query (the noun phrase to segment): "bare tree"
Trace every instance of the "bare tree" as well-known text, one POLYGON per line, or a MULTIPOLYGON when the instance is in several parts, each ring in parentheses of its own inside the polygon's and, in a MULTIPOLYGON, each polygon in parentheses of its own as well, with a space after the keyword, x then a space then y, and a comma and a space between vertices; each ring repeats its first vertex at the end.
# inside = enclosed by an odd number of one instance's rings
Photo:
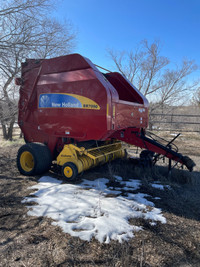
POLYGON ((122 52, 117 53, 111 50, 108 51, 109 55, 113 61, 117 69, 133 83, 144 95, 148 97, 151 103, 151 108, 152 110, 159 107, 169 105, 173 105, 179 102, 182 96, 189 92, 191 95, 191 91, 197 86, 196 82, 190 84, 186 81, 190 74, 194 72, 198 68, 193 61, 184 60, 181 66, 176 67, 176 69, 169 68, 169 64, 170 62, 168 58, 160 55, 160 44, 157 40, 150 45, 147 40, 143 40, 140 44, 137 49, 133 52, 126 53, 122 52))
POLYGON ((188 82, 187 79, 191 73, 192 73, 197 69, 197 65, 195 65, 194 61, 192 61, 184 60, 181 66, 180 66, 175 69, 169 69, 165 70, 160 80, 161 88, 161 89, 156 96, 157 98, 157 102, 167 105, 176 104, 182 104, 187 101, 187 99, 191 93, 198 85, 198 81, 194 82, 188 82))
POLYGON ((193 97, 191 101, 191 104, 200 108, 200 88, 199 86, 195 92, 194 91, 193 97))
POLYGON ((197 103, 200 108, 200 89, 198 89, 197 96, 197 103))
POLYGON ((159 42, 155 41, 154 43, 150 44, 145 40, 140 43, 138 48, 134 52, 132 51, 128 53, 122 52, 117 53, 110 50, 108 52, 118 70, 125 76, 130 80, 130 82, 134 83, 141 92, 146 96, 153 93, 157 91, 161 88, 161 84, 159 82, 160 76, 164 67, 168 65, 170 61, 166 57, 160 56, 160 46, 159 42))
POLYGON ((21 63, 26 57, 37 58, 44 58, 67 54, 73 49, 75 42, 75 35, 69 21, 62 24, 53 19, 48 16, 51 9, 53 8, 52 1, 44 0, 12 0, 6 1, 0 0, 2 9, 0 11, 0 76, 1 80, 0 85, 0 121, 2 126, 4 138, 7 139, 12 139, 12 130, 17 112, 16 104, 16 100, 18 93, 14 84, 14 79, 21 69, 21 63))

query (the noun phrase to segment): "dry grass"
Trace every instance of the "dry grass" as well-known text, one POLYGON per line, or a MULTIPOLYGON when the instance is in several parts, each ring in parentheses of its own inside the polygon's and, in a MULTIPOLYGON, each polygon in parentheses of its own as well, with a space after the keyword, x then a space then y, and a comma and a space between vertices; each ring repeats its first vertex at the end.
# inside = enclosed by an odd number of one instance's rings
MULTIPOLYGON (((37 183, 39 177, 25 177, 20 175, 17 170, 15 165, 17 149, 22 144, 16 140, 14 143, 0 143, 0 229, 0 266, 5 267, 39 266, 43 267, 52 266, 114 266, 118 267, 123 266, 153 267, 182 266, 200 267, 200 183, 199 164, 196 168, 194 173, 190 173, 185 170, 173 170, 171 176, 167 175, 167 168, 162 165, 152 169, 143 169, 138 165, 134 165, 131 162, 119 160, 86 172, 79 179, 94 179, 100 177, 108 177, 113 183, 114 179, 114 175, 119 175, 126 179, 133 178, 142 180, 142 185, 140 192, 162 198, 154 200, 156 207, 162 208, 164 215, 167 219, 167 224, 158 224, 152 227, 148 222, 141 219, 137 219, 130 221, 136 225, 142 225, 144 230, 136 233, 134 238, 129 241, 122 244, 113 241, 109 244, 101 244, 94 239, 90 242, 86 242, 63 233, 60 228, 51 225, 51 220, 44 217, 33 217, 27 216, 27 207, 21 202, 23 198, 31 193, 29 187, 37 183), (150 182, 161 179, 163 183, 170 183, 172 189, 163 191, 151 187, 150 182)), ((199 147, 200 141, 195 138, 191 140, 184 136, 181 145, 181 152, 186 152, 199 162, 199 147), (189 153, 188 143, 193 147, 189 153)))

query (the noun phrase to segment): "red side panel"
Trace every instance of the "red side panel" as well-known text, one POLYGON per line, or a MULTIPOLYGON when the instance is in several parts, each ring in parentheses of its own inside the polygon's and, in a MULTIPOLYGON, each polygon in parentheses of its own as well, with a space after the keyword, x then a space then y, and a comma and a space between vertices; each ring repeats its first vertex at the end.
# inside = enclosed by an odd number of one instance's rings
POLYGON ((130 127, 143 128, 147 128, 148 124, 148 110, 147 106, 141 105, 142 104, 133 103, 122 101, 119 100, 119 102, 115 104, 116 108, 116 112, 115 127, 116 130, 123 129, 130 127))

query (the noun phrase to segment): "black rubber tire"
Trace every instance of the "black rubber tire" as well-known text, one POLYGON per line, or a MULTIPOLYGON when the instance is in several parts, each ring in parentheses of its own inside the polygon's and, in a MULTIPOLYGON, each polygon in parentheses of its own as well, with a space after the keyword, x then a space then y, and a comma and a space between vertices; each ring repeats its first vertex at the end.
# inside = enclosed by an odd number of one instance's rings
POLYGON ((188 169, 190 172, 191 172, 196 164, 194 162, 191 158, 187 156, 183 156, 182 160, 184 164, 188 169))
POLYGON ((37 175, 38 175, 42 174, 46 172, 50 169, 52 162, 52 158, 51 153, 48 147, 45 145, 41 143, 28 143, 24 145, 18 150, 17 159, 17 166, 20 173, 26 176, 37 175), (20 159, 22 155, 23 152, 28 152, 32 155, 33 159, 33 168, 29 171, 25 170, 21 165, 20 159))
POLYGON ((62 173, 63 178, 64 178, 68 181, 72 181, 76 180, 76 178, 78 174, 78 170, 77 166, 73 163, 72 162, 69 162, 65 163, 62 167, 61 173, 62 173), (65 174, 65 168, 68 168, 66 167, 70 168, 72 173, 71 173, 70 177, 67 177, 65 174))
POLYGON ((143 150, 140 154, 140 163, 141 163, 143 167, 151 167, 153 164, 153 158, 155 153, 151 151, 147 150, 143 150))

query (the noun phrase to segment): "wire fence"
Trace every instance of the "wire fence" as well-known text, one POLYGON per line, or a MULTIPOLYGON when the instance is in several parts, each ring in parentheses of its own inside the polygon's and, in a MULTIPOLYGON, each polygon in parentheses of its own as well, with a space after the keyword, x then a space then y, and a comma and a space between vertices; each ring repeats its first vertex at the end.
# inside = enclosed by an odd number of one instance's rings
POLYGON ((200 115, 198 114, 175 114, 152 113, 149 117, 149 130, 164 131, 170 131, 189 132, 199 132, 200 134, 200 115))

